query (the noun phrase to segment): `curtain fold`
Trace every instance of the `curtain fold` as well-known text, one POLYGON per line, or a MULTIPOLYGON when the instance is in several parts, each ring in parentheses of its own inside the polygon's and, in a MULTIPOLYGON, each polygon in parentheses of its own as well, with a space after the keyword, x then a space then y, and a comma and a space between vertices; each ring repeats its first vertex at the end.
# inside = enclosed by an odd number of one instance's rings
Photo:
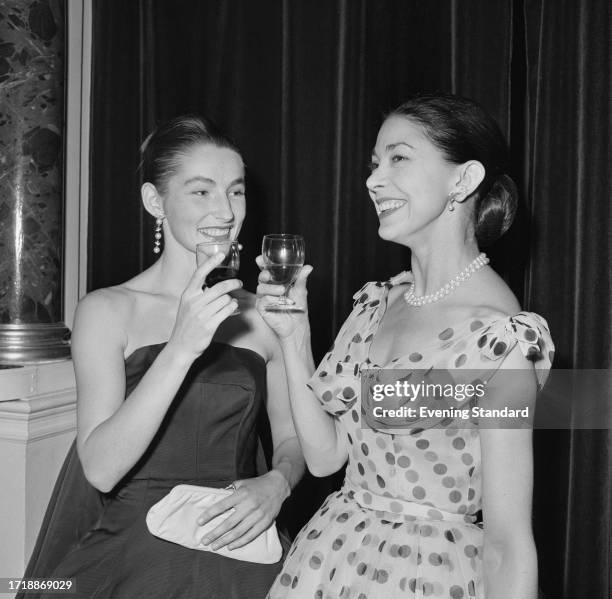
MULTIPOLYGON (((117 284, 153 263, 153 220, 141 209, 139 197, 138 146, 157 122, 185 112, 206 113, 228 131, 242 148, 247 166, 247 216, 241 237, 244 247, 241 274, 247 288, 254 289, 258 271, 253 262, 265 232, 301 232, 307 240, 307 261, 315 266, 309 285, 315 357, 323 355, 351 307, 351 296, 365 281, 389 277, 409 266, 409 252, 377 238, 378 222, 365 188, 366 167, 382 116, 413 91, 448 90, 476 98, 497 118, 511 143, 512 173, 523 195, 517 220, 505 238, 487 250, 497 271, 506 279, 525 308, 546 316, 557 347, 556 368, 610 368, 612 322, 610 265, 611 231, 612 10, 607 0, 487 0, 420 2, 413 0, 209 0, 139 1, 94 0, 91 175, 88 282, 90 289, 117 284)), ((534 526, 539 556, 540 584, 547 598, 610 597, 612 462, 609 431, 536 431, 534 526)), ((303 494, 294 510, 297 523, 306 519, 332 483, 325 482, 303 494)))
MULTIPOLYGON (((612 119, 612 11, 608 2, 586 2, 558 3, 545 0, 526 0, 523 13, 527 44, 529 139, 529 173, 528 200, 533 231, 525 301, 528 308, 546 314, 558 348, 555 366, 569 368, 610 368, 610 333, 612 328, 610 302, 611 210, 612 180, 610 176, 612 119)), ((541 432, 536 436, 536 452, 540 460, 536 476, 536 533, 541 545, 553 545, 558 551, 540 553, 542 585, 554 597, 607 597, 612 592, 610 575, 612 527, 612 458, 610 430, 541 432), (559 475, 551 478, 544 466, 553 464, 559 475), (557 498, 555 509, 550 510, 550 493, 557 498)))

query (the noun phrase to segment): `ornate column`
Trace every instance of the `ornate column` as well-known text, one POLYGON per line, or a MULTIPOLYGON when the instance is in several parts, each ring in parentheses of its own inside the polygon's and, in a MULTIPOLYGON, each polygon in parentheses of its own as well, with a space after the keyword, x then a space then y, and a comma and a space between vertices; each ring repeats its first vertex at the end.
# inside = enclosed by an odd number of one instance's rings
POLYGON ((63 210, 64 66, 65 0, 4 0, 0 5, 0 364, 24 364, 67 359, 70 355, 68 340, 69 331, 62 322, 63 210))

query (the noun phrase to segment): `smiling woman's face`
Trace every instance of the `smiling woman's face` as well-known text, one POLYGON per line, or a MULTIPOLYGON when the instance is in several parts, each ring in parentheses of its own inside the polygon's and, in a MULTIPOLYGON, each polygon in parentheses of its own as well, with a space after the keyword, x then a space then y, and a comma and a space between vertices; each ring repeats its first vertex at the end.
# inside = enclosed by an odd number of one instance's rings
POLYGON ((388 118, 381 127, 372 156, 372 172, 366 182, 371 197, 375 204, 380 221, 379 235, 384 239, 408 245, 418 236, 426 232, 429 225, 445 212, 449 195, 459 177, 458 166, 447 161, 442 153, 427 137, 420 126, 406 117, 394 115, 388 118))
POLYGON ((243 161, 239 154, 231 149, 208 144, 200 144, 191 148, 178 158, 178 167, 172 176, 168 179, 163 199, 164 210, 168 229, 175 240, 188 249, 195 252, 197 243, 219 239, 236 239, 245 217, 245 177, 243 161))

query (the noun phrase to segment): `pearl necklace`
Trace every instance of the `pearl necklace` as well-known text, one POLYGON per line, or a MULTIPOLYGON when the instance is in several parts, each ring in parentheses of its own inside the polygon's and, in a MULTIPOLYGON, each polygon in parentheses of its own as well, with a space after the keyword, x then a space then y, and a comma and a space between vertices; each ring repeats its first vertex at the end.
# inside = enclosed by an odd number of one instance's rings
POLYGON ((404 294, 404 298, 407 304, 411 306, 418 307, 441 300, 452 292, 460 285, 467 280, 478 270, 487 264, 489 260, 485 253, 481 253, 460 272, 441 288, 435 292, 427 295, 417 296, 414 293, 414 282, 411 282, 409 288, 404 294))

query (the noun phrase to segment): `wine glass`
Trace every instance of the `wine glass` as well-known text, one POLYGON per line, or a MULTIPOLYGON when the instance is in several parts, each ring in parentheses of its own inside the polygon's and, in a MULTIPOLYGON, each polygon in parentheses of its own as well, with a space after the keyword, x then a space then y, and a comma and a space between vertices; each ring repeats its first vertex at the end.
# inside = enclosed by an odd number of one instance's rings
MULTIPOLYGON (((196 259, 198 267, 208 259, 220 252, 224 254, 223 261, 206 276, 204 287, 210 287, 222 281, 234 278, 237 278, 240 262, 239 252, 240 248, 238 241, 234 240, 219 240, 198 243, 196 247, 196 259)), ((232 315, 240 314, 240 309, 236 308, 232 315)))
POLYGON ((289 287, 294 283, 301 268, 304 264, 305 256, 305 244, 302 235, 284 234, 269 234, 264 236, 262 244, 262 256, 264 264, 270 275, 270 282, 274 284, 281 284, 285 286, 285 291, 275 302, 267 305, 264 309, 269 312, 286 312, 300 313, 306 310, 293 304, 288 297, 289 287))

